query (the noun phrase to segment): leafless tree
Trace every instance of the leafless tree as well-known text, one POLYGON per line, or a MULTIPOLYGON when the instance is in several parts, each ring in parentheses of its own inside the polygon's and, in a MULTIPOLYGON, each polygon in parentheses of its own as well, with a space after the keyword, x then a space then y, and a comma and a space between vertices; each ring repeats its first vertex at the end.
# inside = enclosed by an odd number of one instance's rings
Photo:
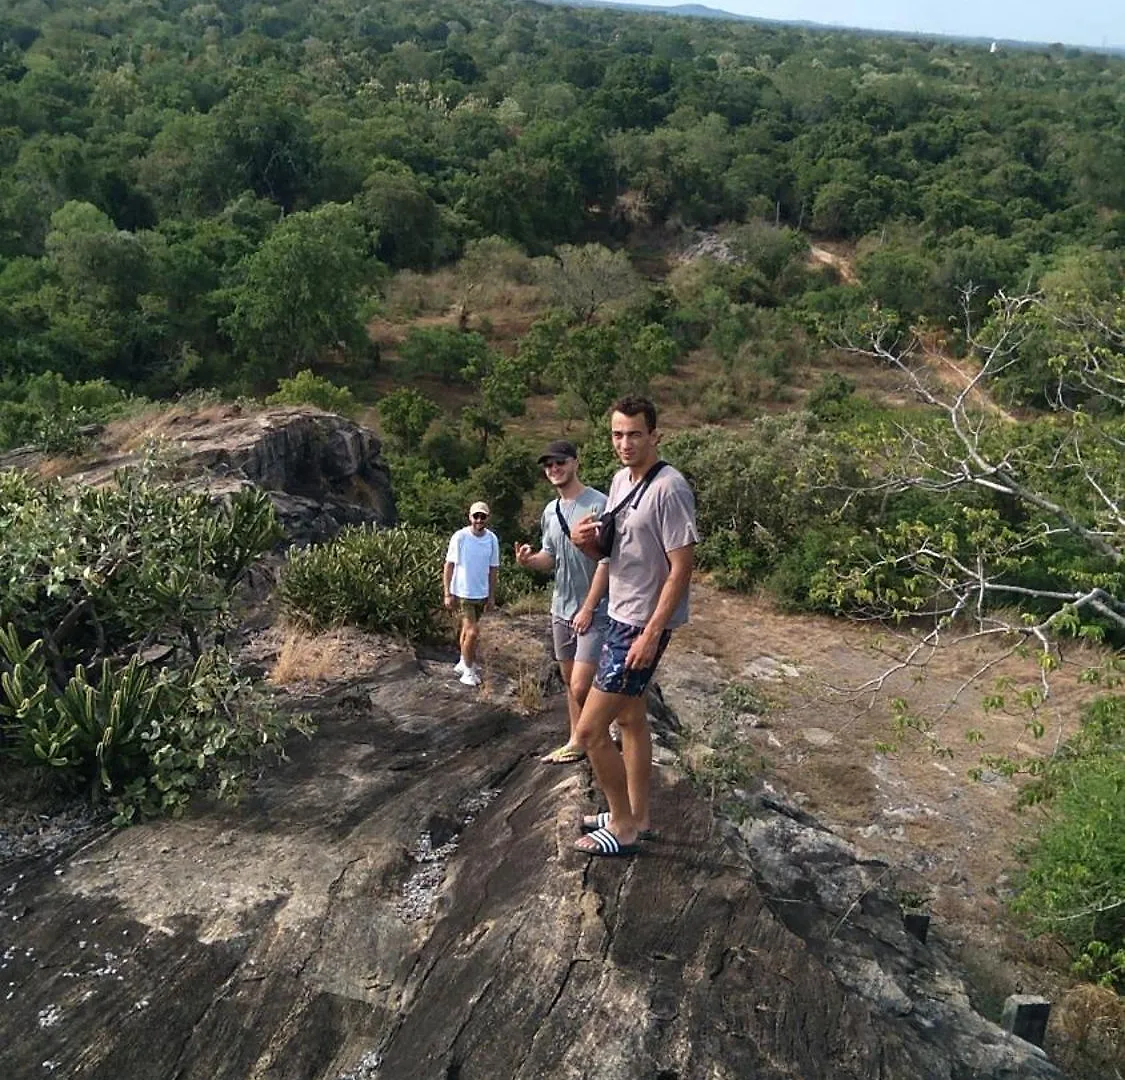
POLYGON ((984 325, 973 325, 973 288, 962 292, 963 332, 968 347, 965 361, 955 363, 918 330, 903 331, 879 315, 837 344, 899 371, 908 389, 931 413, 923 422, 902 421, 874 451, 872 490, 889 497, 911 488, 950 495, 950 528, 902 522, 878 536, 878 555, 842 573, 842 587, 875 618, 925 617, 926 623, 884 671, 857 690, 881 691, 895 673, 923 665, 939 646, 992 637, 1004 643, 958 691, 975 684, 1013 652, 1032 649, 1038 656, 1038 701, 1049 695, 1049 674, 1058 664, 1058 643, 1065 634, 1099 640, 1107 625, 1125 630, 1125 597, 1120 590, 1125 559, 1125 309, 1121 304, 1035 294, 996 295, 984 325), (998 405, 993 393, 999 381, 1027 362, 1032 344, 1041 356, 1049 344, 1043 395, 1049 408, 1035 415, 1013 415, 998 405), (1055 585, 1039 587, 1019 572, 1064 545, 1092 556, 1083 569, 1055 575, 1055 585), (968 490, 992 495, 987 499, 962 498, 968 490))

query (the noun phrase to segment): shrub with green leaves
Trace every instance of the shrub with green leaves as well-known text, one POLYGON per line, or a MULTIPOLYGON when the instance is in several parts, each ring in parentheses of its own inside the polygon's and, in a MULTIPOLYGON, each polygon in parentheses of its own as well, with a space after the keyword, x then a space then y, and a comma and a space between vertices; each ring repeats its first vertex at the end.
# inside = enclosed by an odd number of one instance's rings
POLYGON ((290 726, 305 727, 302 721, 283 720, 253 693, 248 680, 238 675, 224 649, 207 649, 190 668, 154 668, 134 654, 123 667, 115 668, 108 659, 90 670, 80 663, 64 686, 54 692, 39 639, 23 647, 12 624, 0 633, 0 651, 6 667, 0 685, 0 712, 8 756, 24 767, 40 770, 63 787, 84 792, 95 805, 108 803, 118 824, 166 813, 179 816, 195 792, 209 790, 224 799, 238 794, 246 766, 268 745, 279 746, 290 726))
POLYGON ((38 770, 49 783, 84 791, 96 802, 109 802, 121 822, 160 812, 180 812, 194 791, 211 790, 232 796, 247 759, 278 746, 293 723, 266 711, 216 643, 227 623, 232 592, 252 562, 273 545, 279 534, 268 496, 248 490, 217 504, 203 493, 182 491, 161 480, 155 463, 142 468, 118 474, 114 486, 68 492, 57 483, 39 484, 22 472, 0 472, 0 648, 0 751, 10 762, 38 770))
POLYGON ((376 405, 384 432, 394 440, 402 451, 409 453, 417 451, 432 421, 440 415, 441 409, 437 404, 410 387, 400 387, 380 398, 376 405))
POLYGON ((194 660, 224 623, 233 589, 253 561, 275 543, 280 534, 268 496, 253 488, 216 503, 203 493, 180 490, 158 479, 157 465, 152 465, 118 474, 115 485, 69 492, 57 483, 39 484, 23 473, 0 471, 0 625, 14 622, 24 643, 41 638, 48 669, 60 676, 76 662, 93 663, 163 646, 194 660))
POLYGON ((702 541, 696 554, 702 568, 716 570, 723 584, 745 589, 765 575, 810 529, 829 524, 845 511, 847 490, 855 483, 854 466, 841 444, 828 433, 815 431, 804 414, 759 418, 742 434, 712 427, 673 436, 663 445, 664 456, 683 472, 695 489, 702 541))
POLYGON ((272 405, 312 405, 329 412, 345 416, 353 415, 356 410, 356 403, 351 389, 337 385, 327 378, 317 375, 310 369, 303 369, 291 378, 281 378, 278 383, 278 390, 266 398, 266 403, 272 405))
POLYGON ((102 423, 144 404, 144 399, 133 397, 103 379, 72 383, 52 371, 22 379, 0 379, 0 449, 30 444, 48 453, 69 453, 80 449, 84 442, 83 427, 95 423, 102 423))
POLYGON ((1023 801, 1043 804, 1048 818, 1025 855, 1027 865, 1013 907, 1029 917, 1036 931, 1054 933, 1069 945, 1080 973, 1120 989, 1125 987, 1125 827, 1125 696, 1115 694, 1100 697, 1084 709, 1080 731, 1052 758, 1038 766, 1036 779, 1025 790, 1023 801))
POLYGON ((410 375, 435 377, 446 383, 460 382, 467 378, 466 370, 478 366, 486 366, 489 349, 484 337, 474 332, 464 332, 446 327, 411 327, 398 350, 410 375))
POLYGON ((292 552, 281 581, 280 593, 284 610, 295 622, 313 631, 349 623, 369 630, 398 632, 415 641, 439 637, 442 629, 442 571, 448 538, 425 528, 402 526, 388 529, 357 527, 345 529, 331 543, 292 552))
POLYGON ((1049 759, 1036 759, 1032 771, 1035 779, 1025 787, 1020 802, 1042 805, 1047 817, 1034 842, 1024 851, 1026 866, 1012 907, 1026 915, 1037 932, 1056 934, 1070 947, 1078 971, 1111 987, 1125 988, 1125 800, 1125 695, 1107 694, 1085 706, 1079 731, 1049 759))

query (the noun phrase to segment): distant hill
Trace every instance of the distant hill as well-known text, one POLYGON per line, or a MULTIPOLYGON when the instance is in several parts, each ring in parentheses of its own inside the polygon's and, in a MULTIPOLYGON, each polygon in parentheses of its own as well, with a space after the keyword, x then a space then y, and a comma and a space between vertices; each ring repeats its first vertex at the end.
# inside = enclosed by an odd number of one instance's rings
POLYGON ((654 5, 641 5, 614 3, 607 1, 604 6, 625 7, 630 8, 639 6, 647 10, 682 16, 724 19, 744 21, 759 21, 750 16, 741 15, 699 4, 683 4, 665 7, 654 5))
POLYGON ((652 4, 619 2, 621 0, 541 0, 541 2, 558 6, 613 9, 636 13, 656 13, 656 14, 762 23, 775 22, 771 20, 738 14, 700 4, 682 4, 667 6, 652 4))
MULTIPOLYGON (((869 37, 888 37, 953 41, 965 44, 988 47, 994 38, 854 27, 837 24, 828 24, 804 20, 782 20, 739 14, 694 3, 665 6, 654 4, 624 2, 620 0, 540 0, 540 2, 558 6, 611 9, 627 12, 666 15, 746 22, 764 25, 793 27, 826 32, 847 32, 869 37)), ((1052 43, 1001 39, 996 42, 1002 49, 1046 49, 1059 43, 1052 43)), ((1125 45, 1099 47, 1067 44, 1067 49, 1104 54, 1125 55, 1125 45)))

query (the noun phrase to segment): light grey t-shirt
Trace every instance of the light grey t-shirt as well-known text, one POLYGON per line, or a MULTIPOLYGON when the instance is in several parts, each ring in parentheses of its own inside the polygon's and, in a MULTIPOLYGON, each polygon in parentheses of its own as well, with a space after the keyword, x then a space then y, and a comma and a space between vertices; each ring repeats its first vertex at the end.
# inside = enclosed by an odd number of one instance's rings
MULTIPOLYGON (((616 515, 616 533, 609 565, 609 617, 634 627, 645 627, 656 609, 661 591, 670 573, 670 564, 666 553, 698 542, 694 495, 683 474, 666 464, 653 480, 634 509, 635 498, 616 515)), ((634 486, 627 467, 615 473, 608 497, 608 505, 615 508, 634 486)), ((686 623, 688 616, 688 597, 686 593, 666 628, 672 629, 686 623)))
MULTIPOLYGON (((551 608, 552 616, 569 621, 574 617, 586 598, 597 564, 577 549, 563 531, 555 509, 557 499, 552 499, 545 507, 541 518, 542 546, 555 560, 555 579, 551 608)), ((605 508, 606 495, 587 486, 574 500, 561 500, 560 510, 570 528, 592 512, 598 518, 605 508)), ((604 596, 595 613, 595 618, 605 617, 606 603, 604 596)))

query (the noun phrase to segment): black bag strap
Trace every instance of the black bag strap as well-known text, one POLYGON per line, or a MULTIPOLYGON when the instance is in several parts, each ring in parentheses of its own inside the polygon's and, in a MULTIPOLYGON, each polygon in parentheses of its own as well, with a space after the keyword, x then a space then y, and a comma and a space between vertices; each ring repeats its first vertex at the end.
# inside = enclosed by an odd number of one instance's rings
POLYGON ((637 507, 645 492, 660 471, 668 464, 664 460, 658 460, 646 473, 642 478, 616 506, 607 512, 610 516, 614 516, 633 499, 633 510, 637 507))
POLYGON ((566 537, 570 538, 571 532, 568 524, 561 510, 561 498, 557 498, 555 505, 555 512, 560 525, 566 537))

